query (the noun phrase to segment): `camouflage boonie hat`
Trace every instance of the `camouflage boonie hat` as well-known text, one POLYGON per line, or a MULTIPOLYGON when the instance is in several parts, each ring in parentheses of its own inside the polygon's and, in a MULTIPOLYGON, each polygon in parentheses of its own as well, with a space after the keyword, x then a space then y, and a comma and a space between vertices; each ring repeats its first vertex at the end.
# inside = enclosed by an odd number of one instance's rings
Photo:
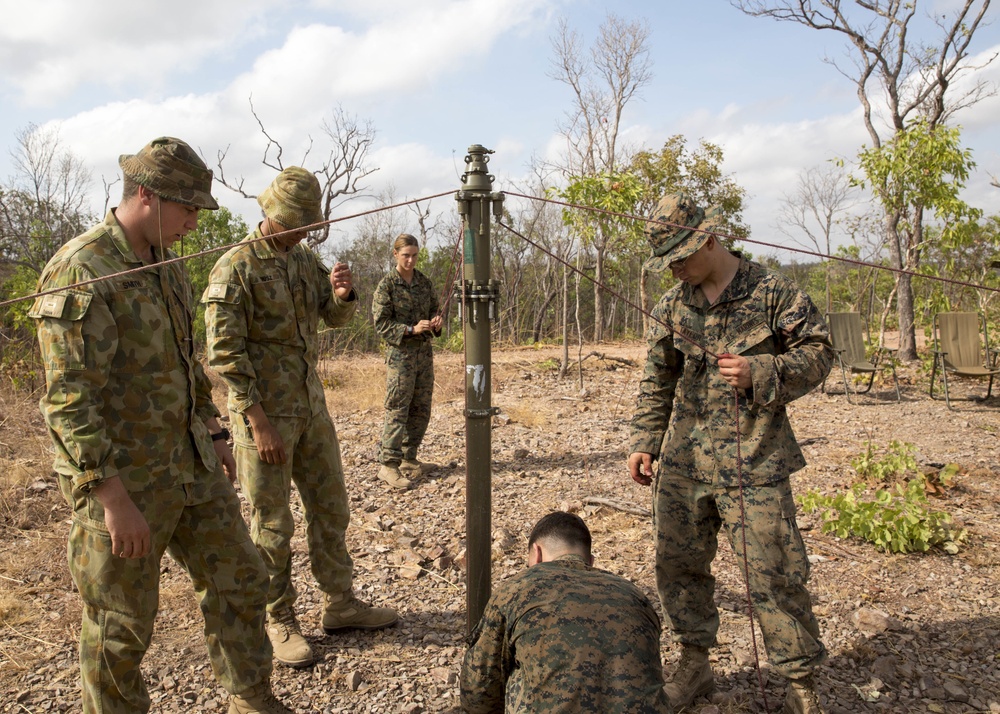
POLYGON ((685 191, 663 196, 648 218, 657 223, 648 223, 645 232, 652 250, 652 255, 646 262, 644 268, 649 271, 660 272, 666 270, 671 262, 683 260, 698 250, 705 241, 705 234, 696 232, 692 229, 697 227, 705 217, 705 211, 696 205, 693 199, 685 191))
POLYGON ((267 217, 279 223, 285 228, 290 230, 321 222, 325 220, 321 210, 322 191, 318 180, 315 175, 303 168, 294 166, 284 169, 258 197, 258 202, 267 217))
POLYGON ((119 165, 126 176, 164 199, 203 209, 216 210, 219 206, 211 194, 213 175, 202 160, 186 142, 171 137, 160 137, 153 140, 134 155, 120 154, 119 165))

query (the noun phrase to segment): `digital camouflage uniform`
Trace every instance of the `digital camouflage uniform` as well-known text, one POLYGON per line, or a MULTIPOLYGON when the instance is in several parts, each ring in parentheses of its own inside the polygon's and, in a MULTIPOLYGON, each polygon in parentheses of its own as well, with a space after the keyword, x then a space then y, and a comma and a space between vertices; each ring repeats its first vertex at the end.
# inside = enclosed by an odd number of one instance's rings
POLYGON ((387 385, 385 403, 385 414, 380 457, 381 463, 398 463, 402 460, 415 460, 417 451, 422 442, 430 419, 434 382, 432 340, 434 335, 430 331, 412 335, 405 335, 406 327, 434 317, 439 311, 438 299, 430 280, 418 270, 414 270, 412 282, 408 285, 396 270, 392 270, 378 285, 374 294, 372 310, 376 332, 386 343, 387 385))
MULTIPOLYGON (((70 572, 84 602, 80 646, 84 712, 129 713, 149 711, 150 703, 139 665, 150 643, 157 609, 161 557, 166 550, 190 573, 205 621, 206 644, 217 679, 230 692, 236 695, 268 681, 271 668, 271 647, 264 633, 264 590, 266 573, 242 519, 237 495, 223 474, 204 421, 219 415, 211 399, 211 385, 193 352, 191 286, 180 264, 174 264, 38 297, 29 314, 37 319, 39 343, 46 370, 47 390, 40 403, 55 447, 55 467, 63 494, 74 511, 68 546, 70 572), (143 558, 114 557, 101 503, 91 491, 99 482, 117 475, 151 528, 151 552, 143 558)), ((38 283, 41 291, 116 273, 142 265, 112 211, 99 226, 65 244, 48 263, 38 283)), ((172 252, 153 249, 158 260, 175 257, 172 252)))
POLYGON ((795 680, 807 676, 825 656, 806 586, 810 565, 796 522, 789 475, 806 465, 787 418, 785 405, 819 385, 830 369, 833 354, 826 325, 810 299, 783 276, 742 258, 737 273, 713 306, 701 290, 682 282, 670 290, 653 310, 647 362, 631 427, 630 452, 651 453, 660 460, 654 499, 657 545, 656 575, 659 594, 676 642, 703 647, 713 646, 719 623, 711 565, 716 553, 718 528, 724 526, 735 552, 741 557, 745 532, 751 592, 771 663, 778 672, 795 680), (752 388, 739 391, 739 442, 746 529, 742 527, 733 390, 700 345, 716 354, 740 354, 751 362, 752 388))
POLYGON ((356 311, 356 300, 344 301, 332 293, 329 270, 307 246, 297 245, 286 254, 275 253, 258 229, 227 253, 214 266, 204 293, 209 363, 230 387, 228 399, 240 484, 252 507, 251 534, 262 555, 270 577, 267 612, 277 612, 292 605, 297 595, 291 577, 291 539, 295 528, 289 502, 293 479, 303 504, 312 573, 325 594, 351 590, 353 565, 344 540, 350 517, 338 438, 326 405, 323 386, 317 372, 319 318, 332 328, 347 324, 356 311), (243 411, 258 402, 284 441, 287 459, 283 465, 262 462, 243 411))
POLYGON ((669 714, 671 707, 664 691, 659 642, 661 626, 655 610, 642 592, 626 579, 587 565, 579 555, 567 555, 533 566, 497 586, 482 616, 470 639, 461 674, 461 705, 466 714, 538 713, 669 714))

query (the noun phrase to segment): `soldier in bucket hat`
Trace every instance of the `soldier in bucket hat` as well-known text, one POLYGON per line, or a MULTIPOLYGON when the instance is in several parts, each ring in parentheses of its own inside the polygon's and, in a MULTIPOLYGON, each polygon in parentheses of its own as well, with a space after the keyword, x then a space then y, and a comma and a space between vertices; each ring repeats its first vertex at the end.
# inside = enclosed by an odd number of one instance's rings
POLYGON ((252 509, 251 532, 268 568, 267 629, 278 662, 295 667, 309 666, 314 660, 312 649, 301 633, 294 610, 296 592, 292 579, 291 540, 294 526, 290 503, 292 481, 297 487, 305 515, 311 570, 326 598, 322 625, 327 634, 347 628, 377 629, 397 622, 395 610, 368 606, 353 595, 353 564, 344 539, 349 521, 349 505, 336 430, 327 409, 323 386, 317 372, 319 319, 330 327, 342 327, 353 317, 358 302, 348 265, 336 262, 331 272, 309 247, 300 244, 310 225, 323 221, 321 185, 312 173, 298 166, 284 169, 258 198, 264 218, 244 242, 227 252, 214 266, 205 295, 209 363, 228 384, 230 411, 240 483, 252 509))
POLYGON ((749 584, 771 666, 790 681, 783 710, 790 714, 822 713, 812 674, 826 656, 806 585, 810 564, 795 521, 795 506, 788 477, 806 464, 787 418, 786 405, 819 385, 830 370, 833 354, 826 325, 810 298, 785 277, 728 250, 720 241, 717 210, 703 211, 689 196, 681 192, 662 198, 646 230, 652 250, 647 269, 668 270, 680 281, 656 304, 648 337, 649 351, 631 427, 628 473, 638 484, 653 485, 657 588, 676 643, 681 645, 680 661, 665 688, 675 709, 687 708, 695 698, 713 691, 715 681, 707 658, 719 625, 711 567, 722 526, 736 554, 746 545, 749 584), (738 422, 734 410, 734 389, 738 398, 738 422))
POLYGON ((102 223, 64 245, 47 264, 38 283, 39 292, 64 286, 67 290, 38 298, 31 308, 46 369, 47 390, 40 403, 54 444, 60 489, 74 512, 68 547, 70 571, 84 604, 80 643, 83 710, 86 714, 147 712, 151 703, 139 667, 151 640, 157 610, 161 556, 167 552, 190 573, 204 618, 206 641, 216 678, 232 696, 230 714, 285 714, 291 712, 273 697, 269 683, 272 661, 270 644, 264 634, 264 590, 268 575, 241 516, 240 503, 229 479, 235 479, 235 463, 211 397, 212 386, 193 352, 192 287, 179 263, 118 277, 120 272, 174 258, 170 246, 197 226, 198 209, 219 207, 211 194, 212 173, 186 142, 161 136, 133 155, 120 156, 124 182, 121 204, 110 210, 102 223), (80 282, 108 276, 107 280, 81 286, 80 282))

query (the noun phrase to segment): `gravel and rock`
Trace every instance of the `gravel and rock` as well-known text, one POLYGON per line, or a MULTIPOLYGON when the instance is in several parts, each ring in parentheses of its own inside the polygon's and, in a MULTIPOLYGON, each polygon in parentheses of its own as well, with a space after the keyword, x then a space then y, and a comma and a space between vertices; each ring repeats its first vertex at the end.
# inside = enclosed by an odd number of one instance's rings
MULTIPOLYGON (((904 401, 880 386, 853 406, 842 396, 815 391, 790 406, 791 420, 810 464, 792 478, 796 492, 838 493, 857 479, 851 463, 870 443, 883 450, 893 440, 914 444, 921 464, 958 464, 955 481, 932 499, 934 508, 948 511, 968 535, 957 553, 887 554, 862 541, 823 534, 816 514, 799 516, 813 566, 810 586, 830 658, 819 673, 819 688, 830 712, 1000 712, 1000 556, 999 551, 1000 398, 958 403, 955 412, 927 396, 927 375, 908 365, 900 370, 904 401)), ((348 535, 360 598, 400 610, 401 624, 387 631, 324 635, 319 623, 323 598, 310 577, 298 504, 295 562, 299 620, 319 659, 304 671, 277 666, 273 680, 277 694, 298 712, 330 714, 341 712, 458 712, 458 677, 466 636, 464 380, 461 355, 440 353, 435 360, 438 382, 433 416, 421 458, 442 466, 406 492, 387 491, 374 475, 383 412, 378 407, 334 410, 351 498, 352 524, 348 535)), ((631 482, 624 469, 628 422, 644 353, 642 344, 604 346, 583 362, 583 385, 575 371, 560 380, 552 367, 558 348, 494 351, 493 402, 501 411, 493 427, 493 577, 496 582, 525 567, 525 533, 538 518, 554 508, 579 511, 591 527, 598 566, 632 579, 656 602, 648 489, 631 482)), ((48 471, 47 437, 36 408, 37 396, 0 395, 0 696, 0 713, 79 711, 77 649, 80 607, 65 565, 65 542, 69 514, 48 471)), ((227 697, 214 681, 201 637, 201 619, 188 578, 169 556, 163 560, 161 608, 153 644, 142 666, 156 713, 225 712, 227 697)), ((722 543, 715 569, 722 625, 712 659, 719 691, 692 706, 700 714, 780 711, 784 685, 769 669, 758 629, 752 637, 742 581, 731 550, 722 543)), ((378 355, 339 359, 327 366, 330 385, 352 370, 378 369, 378 355)), ((662 656, 668 670, 679 656, 664 630, 662 656)), ((959 385, 967 395, 985 392, 982 382, 959 385)))

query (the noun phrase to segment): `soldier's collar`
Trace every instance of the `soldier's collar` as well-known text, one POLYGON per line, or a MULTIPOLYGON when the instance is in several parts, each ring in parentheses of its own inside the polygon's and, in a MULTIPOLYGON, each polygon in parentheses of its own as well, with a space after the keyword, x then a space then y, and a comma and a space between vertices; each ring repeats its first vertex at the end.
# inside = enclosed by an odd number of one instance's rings
POLYGON ((122 260, 127 263, 141 264, 143 262, 136 253, 125 234, 124 230, 118 221, 114 213, 114 208, 110 208, 107 214, 104 223, 107 232, 115 246, 121 254, 122 260))
POLYGON ((256 257, 263 259, 275 259, 279 257, 272 247, 267 239, 263 235, 258 224, 253 234, 248 237, 247 240, 253 240, 252 248, 256 257))

